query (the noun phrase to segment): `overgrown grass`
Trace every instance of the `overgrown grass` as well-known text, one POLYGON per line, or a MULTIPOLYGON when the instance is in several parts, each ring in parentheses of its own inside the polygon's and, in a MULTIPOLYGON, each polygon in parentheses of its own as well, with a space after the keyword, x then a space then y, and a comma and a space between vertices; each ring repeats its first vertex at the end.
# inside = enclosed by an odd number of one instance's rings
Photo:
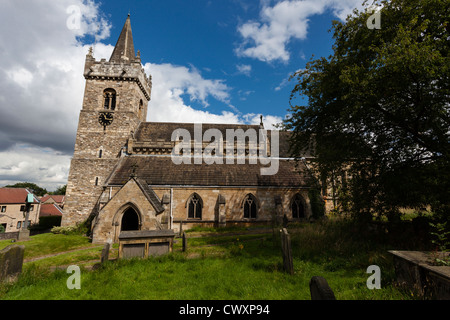
MULTIPOLYGON (((64 270, 50 272, 47 264, 31 264, 26 268, 16 284, 0 285, 0 298, 5 299, 196 299, 264 299, 275 300, 310 299, 309 282, 312 276, 321 276, 325 277, 339 300, 394 299, 411 299, 409 293, 399 290, 394 284, 394 272, 391 258, 386 251, 392 249, 403 249, 408 241, 398 241, 394 235, 377 232, 361 233, 358 226, 345 221, 324 222, 299 224, 289 229, 291 235, 294 261, 294 276, 288 275, 282 269, 282 260, 278 234, 271 234, 203 237, 188 239, 188 249, 186 253, 181 252, 180 240, 174 247, 174 252, 170 255, 142 260, 137 259, 114 261, 110 261, 95 271, 81 270, 81 290, 69 290, 65 284, 69 276, 64 270), (382 273, 382 290, 368 290, 365 282, 369 276, 366 272, 367 267, 372 264, 379 265, 382 273)), ((89 254, 95 254, 95 249, 90 249, 83 253, 89 254)))
POLYGON ((47 233, 30 237, 31 240, 11 243, 11 240, 4 240, 0 241, 0 250, 12 244, 24 245, 26 247, 24 259, 28 259, 41 256, 53 254, 60 252, 78 249, 85 247, 92 247, 96 246, 91 243, 87 237, 76 235, 60 235, 51 233, 47 233))

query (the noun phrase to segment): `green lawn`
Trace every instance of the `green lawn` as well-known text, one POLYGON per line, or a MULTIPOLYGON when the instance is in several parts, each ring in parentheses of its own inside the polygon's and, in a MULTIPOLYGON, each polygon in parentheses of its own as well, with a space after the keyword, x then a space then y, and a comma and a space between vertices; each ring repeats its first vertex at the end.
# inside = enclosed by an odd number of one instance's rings
MULTIPOLYGON (((316 275, 325 277, 339 300, 368 300, 410 299, 412 295, 395 288, 392 260, 386 250, 404 248, 404 243, 395 239, 380 239, 379 235, 359 232, 351 224, 338 222, 303 224, 290 228, 292 240, 295 273, 291 276, 282 271, 282 259, 278 235, 274 239, 272 234, 219 236, 188 238, 188 253, 181 252, 181 240, 176 243, 172 254, 157 258, 111 261, 98 269, 92 270, 81 269, 81 290, 69 290, 65 284, 70 275, 63 270, 50 271, 50 266, 76 264, 83 266, 83 261, 99 259, 101 248, 93 246, 83 236, 39 235, 24 245, 31 249, 27 256, 39 256, 38 252, 56 252, 59 248, 64 251, 91 246, 94 248, 69 253, 24 264, 24 270, 18 282, 13 285, 0 285, 0 299, 189 299, 260 299, 277 300, 310 299, 309 284, 311 277, 316 275), (372 263, 381 267, 382 286, 381 290, 367 290, 366 281, 369 276, 365 271, 372 263), (53 249, 49 249, 46 243, 51 241, 53 249), (45 247, 39 250, 39 243, 45 247)), ((0 248, 5 245, 1 241, 0 248)))

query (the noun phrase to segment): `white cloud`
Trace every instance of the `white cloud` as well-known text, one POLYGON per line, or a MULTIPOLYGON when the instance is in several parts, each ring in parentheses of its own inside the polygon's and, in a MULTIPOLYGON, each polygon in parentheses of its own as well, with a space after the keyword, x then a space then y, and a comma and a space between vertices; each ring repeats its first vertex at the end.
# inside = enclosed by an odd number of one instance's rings
POLYGON ((223 123, 237 123, 240 121, 237 115, 229 111, 222 111, 221 114, 214 114, 204 110, 197 110, 186 104, 182 96, 186 94, 191 102, 198 101, 204 108, 209 106, 208 98, 212 97, 216 100, 222 103, 227 107, 234 108, 230 103, 230 88, 225 84, 223 80, 212 80, 203 78, 197 69, 192 65, 190 69, 183 66, 176 66, 168 63, 162 64, 157 64, 147 63, 144 67, 147 74, 151 74, 153 87, 152 90, 152 99, 149 104, 148 121, 186 122, 223 123))
MULTIPOLYGON (((0 29, 0 141, 0 185, 11 184, 22 181, 33 182, 50 190, 54 190, 66 182, 72 155, 79 114, 82 104, 85 83, 83 75, 85 57, 88 51, 89 45, 84 45, 79 41, 80 37, 87 36, 98 41, 108 37, 111 26, 99 10, 98 5, 91 0, 19 0, 2 0, 0 16, 3 25, 9 27, 0 29), (79 28, 74 28, 73 11, 67 10, 72 5, 78 6, 81 13, 79 28)), ((154 64, 146 63, 145 70, 153 76, 152 100, 149 105, 148 121, 194 122, 213 123, 247 123, 254 120, 250 115, 243 115, 231 103, 231 89, 222 79, 207 79, 193 66, 187 67, 168 64, 154 64), (213 100, 222 104, 224 111, 213 113, 206 109, 213 100), (202 106, 202 110, 197 110, 188 104, 196 102, 202 106)), ((94 55, 97 60, 111 56, 113 46, 97 42, 94 48, 94 55)))
POLYGON ((251 65, 244 65, 240 64, 242 65, 237 65, 236 67, 239 73, 243 74, 247 76, 251 76, 250 75, 252 69, 251 65))
MULTIPOLYGON (((68 167, 73 148, 78 117, 82 103, 84 87, 83 73, 85 56, 89 46, 83 46, 77 39, 86 35, 101 40, 109 35, 110 26, 99 10, 98 5, 91 0, 55 0, 27 1, 2 0, 0 15, 0 20, 5 28, 0 29, 0 86, 0 184, 26 180, 47 186, 54 185, 54 189, 67 179, 68 167), (70 15, 66 11, 69 6, 76 6, 80 11, 79 28, 71 29, 67 25, 70 15)), ((96 53, 102 53, 109 50, 111 46, 97 44, 96 53)))
POLYGON ((46 148, 47 149, 38 148, 27 145, 17 145, 6 152, 0 152, 0 185, 14 184, 18 182, 32 182, 51 191, 55 190, 59 186, 61 186, 67 183, 67 173, 69 169, 70 161, 70 156, 55 152, 54 150, 46 148))
POLYGON ((290 59, 290 54, 286 48, 289 42, 294 39, 303 39, 307 38, 309 18, 314 15, 322 14, 328 9, 332 11, 334 15, 343 20, 356 7, 360 7, 363 1, 361 0, 286 0, 279 1, 273 6, 269 6, 269 2, 264 2, 260 14, 259 21, 249 21, 239 26, 238 31, 242 36, 244 41, 236 50, 237 55, 253 58, 267 62, 278 60, 286 63, 290 59))

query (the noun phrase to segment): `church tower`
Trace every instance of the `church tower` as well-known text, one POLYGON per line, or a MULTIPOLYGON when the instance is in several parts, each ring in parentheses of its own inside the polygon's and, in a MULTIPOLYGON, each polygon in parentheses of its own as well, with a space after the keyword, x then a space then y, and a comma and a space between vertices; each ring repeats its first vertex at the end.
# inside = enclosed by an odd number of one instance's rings
POLYGON ((146 121, 148 103, 151 95, 151 78, 147 77, 141 63, 139 51, 135 54, 129 14, 109 61, 105 59, 95 61, 91 48, 86 56, 84 76, 86 80, 84 98, 82 108, 80 113, 73 158, 72 158, 67 187, 65 211, 62 221, 63 226, 73 225, 84 222, 95 211, 99 198, 102 193, 104 184, 126 150, 126 145, 129 138, 136 130, 140 123, 146 121))

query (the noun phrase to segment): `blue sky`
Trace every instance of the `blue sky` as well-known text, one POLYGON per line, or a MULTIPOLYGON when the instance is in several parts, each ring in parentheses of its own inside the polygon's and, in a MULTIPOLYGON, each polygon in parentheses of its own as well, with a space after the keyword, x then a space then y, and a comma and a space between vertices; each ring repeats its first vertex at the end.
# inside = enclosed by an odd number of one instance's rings
MULTIPOLYGON (((331 4, 320 13, 306 16, 307 23, 306 36, 302 39, 297 39, 293 35, 284 43, 290 59, 273 57, 269 59, 263 56, 249 56, 239 52, 246 40, 238 29, 251 22, 270 25, 270 22, 261 20, 261 11, 265 8, 271 8, 284 1, 246 1, 242 0, 216 1, 199 0, 193 1, 169 0, 167 1, 130 1, 125 4, 121 1, 108 1, 100 4, 99 9, 111 25, 109 38, 101 39, 103 43, 115 44, 127 14, 131 14, 133 34, 136 50, 141 50, 142 63, 167 64, 185 67, 198 72, 204 79, 221 81, 229 95, 226 99, 218 99, 213 96, 208 96, 205 103, 194 99, 187 93, 180 95, 188 106, 214 114, 219 114, 223 111, 229 111, 242 116, 239 120, 250 119, 244 115, 261 114, 274 117, 267 120, 281 120, 287 113, 289 106, 289 96, 294 84, 288 81, 289 75, 299 69, 303 68, 312 55, 318 56, 327 56, 331 53, 332 35, 330 31, 332 19, 338 19, 331 4)), ((83 40, 87 43, 92 41, 92 35, 83 40)), ((247 47, 253 44, 249 41, 247 47)))
POLYGON ((152 99, 148 106, 148 121, 231 123, 259 123, 259 116, 263 114, 266 129, 281 121, 288 113, 290 93, 295 83, 287 81, 290 75, 304 67, 313 54, 316 58, 331 54, 332 35, 329 31, 333 19, 343 19, 355 8, 361 8, 362 0, 156 0, 145 1, 93 0, 1 0, 0 5, 0 95, 0 186, 25 181, 33 182, 52 190, 66 183, 72 155, 85 86, 83 75, 85 57, 91 45, 96 59, 109 58, 129 11, 131 18, 135 49, 140 50, 143 67, 153 77, 152 99), (78 11, 75 27, 73 17, 74 7, 78 11))

